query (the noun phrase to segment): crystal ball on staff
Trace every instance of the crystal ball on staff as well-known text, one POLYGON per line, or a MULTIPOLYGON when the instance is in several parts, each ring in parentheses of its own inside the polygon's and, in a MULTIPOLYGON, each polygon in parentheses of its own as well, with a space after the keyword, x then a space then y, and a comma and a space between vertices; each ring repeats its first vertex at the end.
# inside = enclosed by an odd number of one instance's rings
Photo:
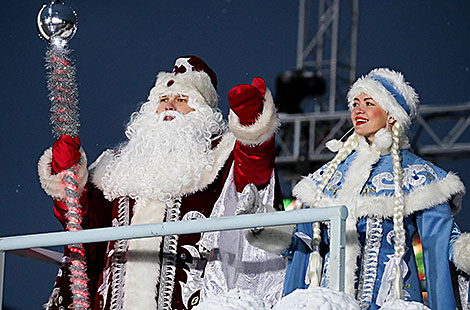
POLYGON ((37 24, 39 36, 43 39, 49 42, 55 39, 66 42, 70 41, 73 37, 77 29, 77 16, 74 10, 60 1, 53 1, 48 4, 44 4, 38 13, 37 18, 37 24))

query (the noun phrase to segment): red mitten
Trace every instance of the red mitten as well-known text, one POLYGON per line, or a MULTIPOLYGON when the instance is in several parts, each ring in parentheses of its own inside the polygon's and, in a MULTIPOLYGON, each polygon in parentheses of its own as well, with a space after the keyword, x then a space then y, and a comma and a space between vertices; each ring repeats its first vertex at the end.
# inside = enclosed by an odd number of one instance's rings
POLYGON ((238 117, 241 125, 252 125, 263 110, 263 103, 266 90, 265 81, 261 78, 255 77, 251 85, 244 84, 236 86, 229 91, 228 97, 230 108, 238 117))
POLYGON ((58 173, 69 168, 73 165, 77 163, 81 156, 79 149, 80 149, 80 141, 78 136, 74 138, 68 135, 63 135, 55 141, 52 147, 52 151, 53 155, 52 160, 52 167, 54 172, 58 173))

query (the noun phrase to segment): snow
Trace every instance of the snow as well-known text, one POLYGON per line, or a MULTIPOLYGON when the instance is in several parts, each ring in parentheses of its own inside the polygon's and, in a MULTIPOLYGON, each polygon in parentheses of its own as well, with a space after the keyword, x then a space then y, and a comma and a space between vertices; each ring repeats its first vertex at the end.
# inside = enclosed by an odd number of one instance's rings
POLYGON ((418 302, 414 302, 401 300, 395 300, 391 302, 387 302, 379 309, 384 310, 399 310, 403 309, 412 310, 429 310, 429 308, 425 306, 425 305, 418 302))
POLYGON ((316 288, 302 289, 298 289, 281 299, 277 305, 272 310, 276 310, 308 309, 311 310, 319 309, 326 310, 359 310, 360 308, 358 302, 344 292, 340 292, 321 287, 314 287, 316 288))
POLYGON ((233 289, 224 294, 213 296, 202 302, 193 309, 196 310, 262 310, 266 310, 268 309, 262 300, 258 297, 252 294, 248 291, 239 289, 233 289))
MULTIPOLYGON (((295 309, 302 310, 360 310, 359 303, 346 293, 320 287, 305 289, 298 289, 283 298, 271 310, 293 310, 295 309)), ((193 309, 198 310, 266 310, 271 309, 259 298, 246 290, 234 289, 226 293, 211 297, 201 303, 193 309)), ((400 310, 404 309, 411 310, 430 310, 425 305, 417 302, 412 302, 401 300, 396 300, 391 302, 387 302, 379 309, 384 310, 400 310)))

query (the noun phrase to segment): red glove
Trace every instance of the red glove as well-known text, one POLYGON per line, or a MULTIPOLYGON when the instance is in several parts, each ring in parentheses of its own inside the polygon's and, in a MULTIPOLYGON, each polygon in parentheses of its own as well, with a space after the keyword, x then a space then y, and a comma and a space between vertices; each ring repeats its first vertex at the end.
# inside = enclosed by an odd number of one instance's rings
POLYGON ((52 151, 53 155, 52 160, 52 167, 54 172, 58 173, 69 168, 73 165, 77 163, 81 156, 79 149, 81 144, 78 136, 74 138, 68 135, 63 135, 55 141, 52 147, 52 151))
POLYGON ((252 125, 263 110, 263 103, 266 90, 265 81, 261 78, 255 77, 251 85, 244 84, 236 86, 229 91, 228 96, 229 104, 231 109, 239 118, 241 125, 252 125))

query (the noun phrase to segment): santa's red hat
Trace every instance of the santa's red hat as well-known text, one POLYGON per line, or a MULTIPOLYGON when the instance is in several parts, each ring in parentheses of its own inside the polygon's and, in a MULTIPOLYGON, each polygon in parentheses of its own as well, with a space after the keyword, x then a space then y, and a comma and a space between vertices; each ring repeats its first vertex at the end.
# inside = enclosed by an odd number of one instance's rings
MULTIPOLYGON (((217 80, 215 72, 200 58, 196 56, 183 56, 176 59, 173 72, 159 72, 155 85, 152 89, 149 96, 149 100, 155 102, 159 102, 159 96, 171 94, 180 94, 188 96, 190 99, 189 105, 206 104, 213 108, 217 107, 218 102, 217 87, 217 80)), ((197 109, 197 106, 192 107, 197 109)))

